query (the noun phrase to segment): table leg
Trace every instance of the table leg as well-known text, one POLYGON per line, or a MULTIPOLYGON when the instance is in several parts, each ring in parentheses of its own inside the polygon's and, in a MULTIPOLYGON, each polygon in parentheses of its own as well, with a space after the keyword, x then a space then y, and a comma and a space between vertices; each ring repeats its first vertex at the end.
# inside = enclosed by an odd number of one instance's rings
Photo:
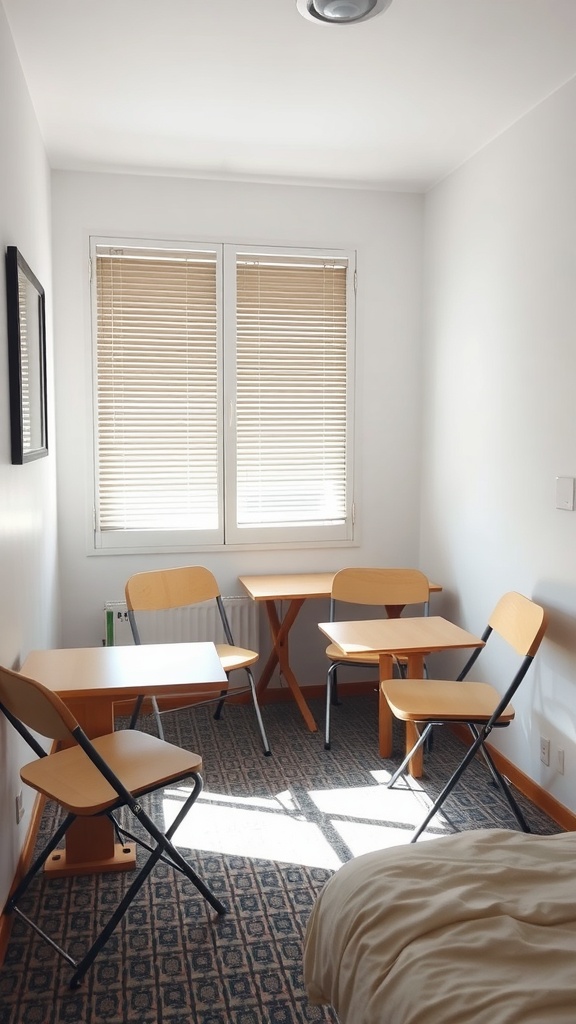
MULTIPOLYGON (((420 654, 409 654, 407 660, 407 678, 418 679, 423 678, 424 672, 424 656, 421 652, 420 654)), ((409 774, 414 778, 420 778, 423 773, 423 747, 421 747, 411 759, 408 766, 409 774)), ((406 755, 411 750, 416 743, 419 735, 416 725, 412 722, 407 722, 406 727, 405 750, 406 755)))
MULTIPOLYGON (((65 838, 65 848, 53 852, 46 862, 44 869, 46 873, 53 877, 107 872, 133 869, 136 864, 136 852, 134 843, 117 843, 114 828, 109 818, 105 817, 78 819, 70 826, 65 838)), ((84 701, 72 700, 65 702, 90 739, 114 731, 114 707, 111 699, 92 699, 84 701)))
POLYGON ((269 683, 276 667, 280 662, 280 650, 287 649, 288 639, 288 633, 296 618, 304 602, 303 599, 292 599, 283 621, 280 620, 275 601, 270 599, 264 602, 268 618, 273 646, 257 684, 257 693, 259 697, 263 694, 269 683))
MULTIPOLYGON (((381 686, 379 688, 379 753, 382 758, 390 758, 392 754, 392 728, 393 716, 381 686)), ((379 678, 380 682, 393 678, 393 669, 394 663, 393 659, 390 655, 380 654, 379 659, 379 678)))
POLYGON ((387 617, 391 619, 395 619, 400 617, 405 606, 403 605, 384 605, 387 617))
POLYGON ((135 843, 115 843, 115 835, 112 824, 106 817, 82 820, 78 819, 72 824, 66 835, 65 848, 54 851, 47 859, 44 869, 47 875, 54 877, 132 870, 136 865, 135 843))
MULTIPOLYGON (((381 757, 388 758, 392 756, 392 728, 393 716, 381 686, 379 692, 379 752, 381 757)), ((423 678, 424 655, 420 653, 407 655, 407 678, 423 678)), ((390 655, 381 654, 379 660, 379 677, 381 681, 392 679, 394 660, 390 655)), ((421 777, 423 772, 423 757, 421 747, 414 757, 409 761, 409 774, 415 778, 421 777)), ((416 743, 418 736, 415 724, 407 721, 406 730, 405 752, 408 753, 416 743)))
POLYGON ((269 684, 274 670, 277 664, 291 692, 308 727, 311 732, 316 732, 318 727, 311 712, 289 663, 289 632, 305 600, 299 598, 291 600, 284 618, 280 620, 277 609, 276 602, 272 600, 264 602, 266 607, 273 644, 273 648, 267 660, 257 684, 257 692, 259 697, 269 684))

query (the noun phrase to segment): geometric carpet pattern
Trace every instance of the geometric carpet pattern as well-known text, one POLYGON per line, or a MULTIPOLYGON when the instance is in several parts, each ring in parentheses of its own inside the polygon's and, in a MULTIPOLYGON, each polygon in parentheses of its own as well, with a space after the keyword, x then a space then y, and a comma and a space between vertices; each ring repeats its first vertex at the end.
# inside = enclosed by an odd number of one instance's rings
MULTIPOLYGON (((396 724, 394 757, 384 762, 378 755, 376 695, 348 698, 334 710, 332 751, 324 751, 322 730, 310 734, 293 702, 264 706, 263 713, 273 756, 265 759, 251 706, 228 707, 218 722, 209 706, 164 716, 166 739, 202 754, 204 791, 174 840, 229 911, 219 918, 186 878, 160 862, 77 990, 69 990, 70 966, 21 921, 15 919, 4 965, 0 969, 0 1024, 298 1024, 338 1021, 332 1010, 308 1004, 302 981, 302 950, 306 924, 316 896, 339 865, 362 852, 407 842, 461 751, 460 742, 443 729, 426 755, 423 779, 407 779, 391 792, 384 785, 401 755, 403 736, 396 724)), ((125 873, 55 879, 37 878, 27 895, 27 912, 75 955, 85 949, 100 921, 117 903, 131 876, 125 873)), ((490 827, 516 828, 516 822, 481 762, 472 764, 420 843, 447 832, 490 827)), ((557 833, 560 827, 519 794, 518 800, 534 833, 557 833)), ((170 819, 183 795, 178 788, 155 796, 149 810, 157 819, 170 819)), ((46 806, 39 843, 52 832, 56 820, 54 807, 46 806)), ((323 723, 323 703, 310 702, 318 724, 323 723)), ((141 727, 153 729, 152 721, 144 719, 141 727)))

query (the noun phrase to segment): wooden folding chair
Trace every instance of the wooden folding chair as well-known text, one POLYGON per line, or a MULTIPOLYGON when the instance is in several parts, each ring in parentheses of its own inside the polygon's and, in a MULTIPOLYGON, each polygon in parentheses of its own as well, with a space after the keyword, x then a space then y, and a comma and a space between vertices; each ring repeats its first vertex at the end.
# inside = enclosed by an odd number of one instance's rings
MULTIPOLYGON (((215 647, 228 679, 233 671, 242 670, 246 673, 247 685, 243 687, 236 686, 216 697, 212 695, 203 699, 201 685, 190 706, 218 701, 215 718, 220 718, 225 697, 250 693, 266 757, 271 753, 260 710, 255 683, 251 667, 259 658, 258 652, 236 646, 233 637, 217 581, 213 574, 204 566, 187 566, 169 569, 155 570, 138 573, 129 578, 124 589, 130 623, 135 644, 141 644, 142 629, 138 623, 138 613, 167 612, 210 601, 215 601, 227 643, 216 643, 215 647)), ((167 712, 160 709, 157 700, 153 696, 152 704, 159 736, 163 737, 161 715, 167 712)), ((138 697, 130 724, 134 728, 140 713, 143 697, 138 697)), ((214 640, 214 636, 205 636, 205 640, 214 640)))
POLYGON ((158 861, 162 860, 180 871, 189 879, 219 915, 227 910, 171 842, 173 836, 202 791, 202 757, 150 735, 133 730, 122 730, 90 740, 60 698, 38 682, 5 668, 0 668, 0 710, 37 755, 37 760, 25 765, 20 772, 23 782, 61 806, 66 816, 7 901, 3 912, 16 914, 28 924, 74 968, 69 987, 76 988, 123 916, 158 861), (33 921, 19 905, 31 882, 60 843, 75 819, 108 815, 119 836, 126 837, 148 851, 149 855, 118 904, 108 921, 84 956, 76 960, 33 921), (187 779, 192 779, 192 789, 169 828, 163 833, 142 806, 142 797, 187 779), (116 812, 124 808, 134 816, 148 836, 146 840, 130 833, 118 820, 116 812), (47 754, 30 730, 48 738, 70 744, 54 753, 47 754))
MULTIPOLYGON (((343 569, 335 574, 332 585, 329 612, 329 622, 335 621, 339 611, 342 619, 342 606, 349 605, 371 606, 380 610, 380 616, 397 617, 406 605, 427 605, 429 600, 429 580, 423 573, 416 569, 394 568, 360 568, 352 567, 343 569)), ((325 749, 331 749, 330 728, 331 705, 337 705, 337 669, 344 665, 378 670, 379 658, 378 653, 346 655, 336 644, 330 644, 325 652, 331 663, 328 669, 326 684, 325 749)))
POLYGON ((486 642, 493 633, 500 635, 523 659, 504 695, 488 683, 468 681, 467 676, 483 648, 476 648, 456 680, 418 679, 388 680, 381 682, 381 689, 394 715, 400 720, 414 723, 419 734, 418 740, 389 780, 387 788, 392 788, 405 770, 411 758, 427 739, 434 726, 461 724, 467 726, 473 738, 473 742, 412 837, 410 842, 415 842, 439 810, 467 767, 478 752, 482 754, 494 781, 501 790, 522 830, 526 832, 530 830, 506 780, 497 768, 485 743, 493 729, 507 727, 514 718, 514 710, 510 702, 528 671, 545 633, 547 622, 546 615, 542 607, 516 592, 509 592, 500 599, 491 615, 482 638, 486 642))

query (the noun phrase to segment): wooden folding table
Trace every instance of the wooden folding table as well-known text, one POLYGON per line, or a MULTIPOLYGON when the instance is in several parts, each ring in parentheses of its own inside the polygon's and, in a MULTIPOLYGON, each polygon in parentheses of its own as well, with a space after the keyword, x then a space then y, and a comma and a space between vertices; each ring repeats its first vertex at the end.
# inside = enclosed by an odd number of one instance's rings
MULTIPOLYGON (((264 603, 268 618, 273 646, 257 684, 258 696, 262 694, 269 684, 277 665, 290 690, 310 731, 315 732, 318 727, 290 664, 289 653, 289 633, 304 602, 309 599, 330 597, 335 571, 317 573, 264 575, 239 577, 240 582, 253 600, 264 603), (288 601, 288 606, 284 615, 280 618, 278 602, 288 601)), ((402 607, 392 606, 386 609, 390 618, 401 614, 402 607)), ((441 585, 430 583, 430 591, 441 591, 441 585)))
MULTIPOLYGON (((319 629, 347 655, 372 652, 379 654, 379 681, 392 678, 395 656, 401 655, 407 659, 407 678, 422 678, 424 671, 424 658, 432 653, 455 649, 475 648, 484 646, 484 641, 441 616, 425 616, 319 623, 319 629)), ((392 754, 392 714, 381 688, 379 694, 379 746, 381 757, 388 758, 392 754)), ((411 750, 417 740, 416 729, 413 723, 406 723, 406 753, 411 750)), ((420 749, 410 763, 410 774, 415 777, 422 775, 422 753, 420 749)))
MULTIPOLYGON (((190 695, 197 691, 219 693, 227 684, 226 676, 213 643, 173 643, 132 646, 39 650, 30 652, 21 668, 22 674, 39 681, 59 696, 70 709, 90 739, 114 731, 114 704, 140 694, 161 696, 164 692, 172 695, 177 691, 190 695)), ((45 870, 54 875, 71 875, 130 869, 135 865, 135 845, 115 843, 114 827, 107 816, 85 820, 78 818, 67 832, 65 850, 55 851, 48 859, 45 870)))

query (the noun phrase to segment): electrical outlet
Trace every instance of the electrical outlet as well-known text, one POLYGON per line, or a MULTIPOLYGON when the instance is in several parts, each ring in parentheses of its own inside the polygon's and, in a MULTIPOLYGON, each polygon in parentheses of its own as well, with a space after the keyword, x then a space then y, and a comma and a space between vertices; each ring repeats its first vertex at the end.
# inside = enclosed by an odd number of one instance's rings
POLYGON ((564 750, 559 748, 557 751, 556 764, 556 768, 558 773, 562 775, 564 774, 564 750))
POLYGON ((25 812, 23 802, 23 792, 24 791, 20 790, 15 799, 16 807, 16 823, 19 824, 24 816, 25 812))
POLYGON ((550 764, 550 739, 540 736, 540 760, 544 765, 549 766, 550 764))

